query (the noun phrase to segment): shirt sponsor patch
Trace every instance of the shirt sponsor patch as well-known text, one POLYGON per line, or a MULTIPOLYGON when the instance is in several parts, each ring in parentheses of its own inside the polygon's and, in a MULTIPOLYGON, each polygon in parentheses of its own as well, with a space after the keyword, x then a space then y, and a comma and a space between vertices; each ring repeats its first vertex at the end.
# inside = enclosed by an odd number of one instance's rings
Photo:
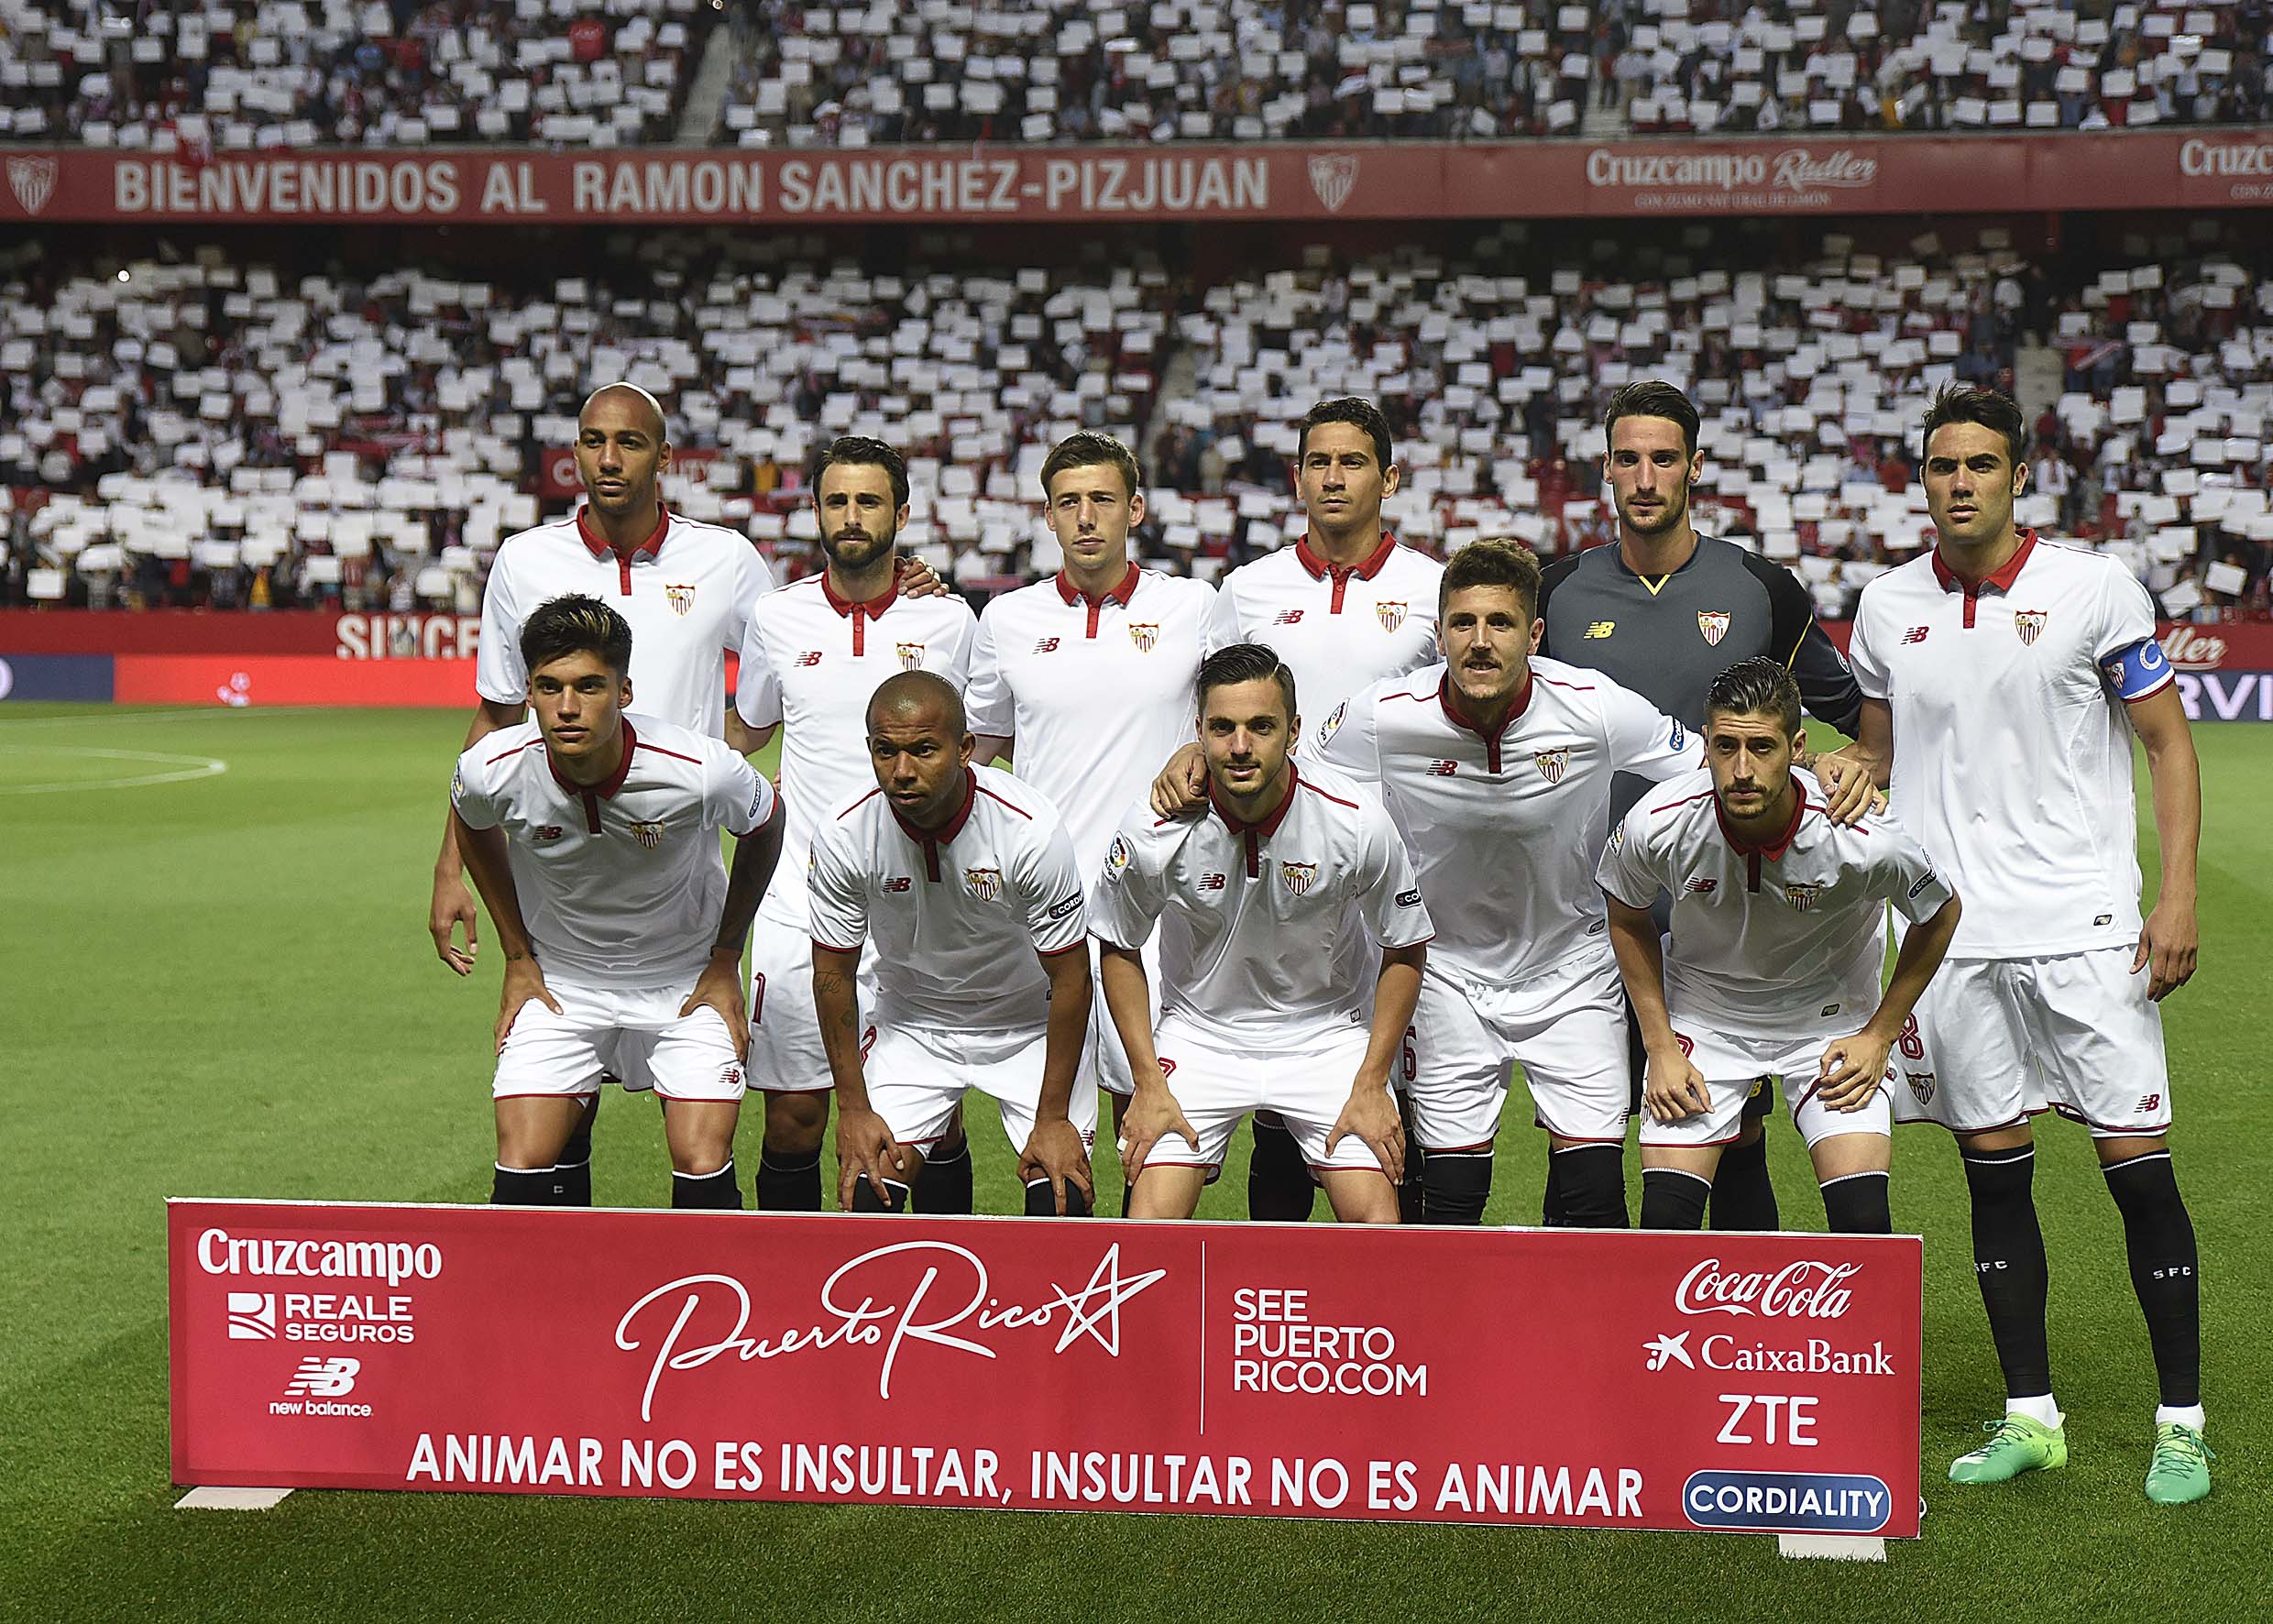
POLYGON ((1675 751, 1679 751, 1685 748, 1686 741, 1686 735, 1684 725, 1675 718, 1672 722, 1668 747, 1675 751))
POLYGON ((1925 891, 1937 883, 1937 876, 1929 870, 1912 884, 1908 889, 1907 895, 1914 900, 1925 891))
POLYGON ((1048 911, 1048 917, 1053 921, 1062 919, 1080 908, 1083 900, 1081 893, 1077 891, 1049 907, 1048 911))
POLYGON ((1397 894, 1395 900, 1396 905, 1401 907, 1414 907, 1421 904, 1422 894, 1418 887, 1397 894))
POLYGON ((1133 851, 1124 837, 1115 834, 1111 842, 1106 858, 1104 877, 1108 882, 1118 883, 1126 868, 1133 860, 1133 851))

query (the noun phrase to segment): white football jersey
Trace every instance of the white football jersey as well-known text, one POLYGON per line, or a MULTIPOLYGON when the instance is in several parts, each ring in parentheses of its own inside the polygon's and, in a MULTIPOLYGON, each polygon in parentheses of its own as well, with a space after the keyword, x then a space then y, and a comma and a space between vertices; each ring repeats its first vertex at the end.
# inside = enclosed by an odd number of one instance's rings
POLYGON ((962 807, 947 826, 931 832, 906 824, 879 787, 836 810, 814 837, 809 882, 810 931, 817 944, 844 952, 866 947, 877 989, 877 1022, 894 1027, 950 1032, 997 1031, 1046 1025, 1049 981, 1036 956, 1086 949, 1082 884, 1062 822, 1048 800, 1009 774, 991 767, 967 768, 962 807))
POLYGON ((1353 568, 1330 565, 1304 540, 1230 571, 1218 587, 1212 647, 1251 642, 1269 645, 1295 675, 1298 708, 1311 729, 1347 696, 1378 679, 1410 673, 1438 659, 1436 608, 1443 564, 1385 535, 1377 553, 1353 568))
POLYGON ((636 711, 716 737, 724 734, 724 653, 741 647, 753 605, 774 587, 770 568, 747 537, 736 532, 664 513, 654 535, 626 560, 586 525, 581 509, 575 517, 519 532, 500 543, 484 590, 475 684, 481 697, 505 705, 524 703, 529 684, 518 641, 528 617, 550 598, 576 592, 604 600, 627 620, 634 633, 630 675, 636 711))
POLYGON ((1856 1031, 1877 1008, 1885 947, 1885 905, 1890 904, 1914 924, 1933 916, 1952 895, 1921 847, 1892 817, 1875 816, 1845 827, 1828 817, 1823 788, 1810 772, 1793 774, 1799 796, 1788 826, 1764 846, 1746 844, 1724 822, 1708 769, 1660 785, 1637 803, 1613 835, 1598 868, 1600 888, 1634 907, 1648 910, 1661 889, 1672 894, 1671 938, 1664 953, 1666 997, 1675 1017, 1693 1016, 1713 1030, 1749 1037, 1856 1031))
POLYGON ((1954 958, 2045 957, 2136 942, 2141 927, 2131 729, 2122 701, 2146 697, 2171 682, 2145 588, 2114 559, 2024 535, 2021 547, 2001 571, 1971 588, 1932 552, 1872 579, 1860 596, 1849 659, 1863 695, 1890 705, 1894 745, 1890 807, 1966 902, 1950 954, 1954 958))
POLYGON ((979 736, 1012 737, 1016 774, 1049 797, 1064 817, 1082 873, 1094 872, 1126 807, 1146 791, 1170 754, 1195 736, 1197 668, 1210 647, 1207 630, 1217 595, 1209 585, 1131 565, 1119 587, 1095 601, 1076 590, 1064 576, 994 598, 979 620, 965 701, 971 730, 979 736))
POLYGON ((806 873, 810 842, 820 822, 874 785, 865 733, 866 708, 876 688, 895 673, 920 669, 934 672, 960 689, 964 686, 976 618, 960 597, 907 598, 897 592, 868 605, 839 598, 823 574, 800 580, 759 600, 742 648, 736 703, 744 724, 752 729, 782 726, 779 780, 787 819, 783 858, 762 906, 768 917, 800 929, 807 926, 806 873))
POLYGON ((1309 757, 1335 765, 1363 781, 1377 783, 1418 866, 1421 886, 1439 926, 1432 963, 1475 984, 1511 985, 1552 971, 1576 974, 1608 954, 1606 914, 1594 873, 1613 776, 1621 771, 1656 781, 1692 770, 1702 763, 1701 745, 1681 723, 1601 674, 1533 657, 1528 683, 1497 738, 1487 738, 1455 717, 1447 697, 1447 668, 1442 664, 1371 685, 1326 715, 1309 746, 1309 757))
POLYGON ((625 715, 623 761, 612 779, 592 787, 576 785, 558 774, 533 719, 488 734, 460 756, 452 785, 452 803, 467 827, 504 829, 520 906, 539 965, 548 973, 596 987, 652 987, 693 981, 708 962, 722 912, 728 883, 717 830, 741 835, 761 828, 774 813, 775 795, 761 774, 721 741, 645 716, 625 715))
POLYGON ((1142 801, 1127 814, 1091 888, 1091 930, 1106 943, 1136 949, 1159 928, 1161 1010, 1186 1018, 1227 1048, 1286 1052, 1311 1048, 1335 1033, 1366 1025, 1372 1002, 1373 973, 1358 943, 1402 948, 1429 940, 1434 931, 1402 841, 1375 793, 1330 769, 1306 764, 1290 772, 1285 800, 1258 824, 1242 824, 1214 803, 1198 817, 1157 820, 1142 801))

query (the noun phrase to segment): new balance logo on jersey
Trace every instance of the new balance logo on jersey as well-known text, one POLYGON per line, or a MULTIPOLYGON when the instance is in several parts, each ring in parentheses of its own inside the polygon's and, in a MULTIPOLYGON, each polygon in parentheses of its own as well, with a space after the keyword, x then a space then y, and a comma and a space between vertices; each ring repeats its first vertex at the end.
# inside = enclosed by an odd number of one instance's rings
POLYGON ((1589 624, 1583 635, 1585 640, 1600 640, 1611 637, 1615 630, 1615 620, 1597 620, 1589 624))
POLYGON ((532 831, 532 839, 537 843, 549 843, 562 839, 565 833, 563 826, 538 826, 532 831))
POLYGON ((1226 876, 1220 872, 1210 872, 1202 875, 1199 882, 1199 889, 1204 892, 1219 892, 1224 890, 1227 883, 1226 876))
POLYGON ((721 1086, 729 1091, 739 1089, 743 1086, 743 1074, 741 1067, 737 1065, 730 1065, 722 1070, 719 1080, 721 1086))
POLYGON ((1275 618, 1272 623, 1276 625, 1290 625, 1301 623, 1304 612, 1301 609, 1281 609, 1275 618))
POLYGON ((1713 877, 1708 876, 1690 879, 1685 887, 1684 894, 1708 894, 1717 888, 1717 880, 1713 877))
POLYGON ((821 662, 823 655, 821 651, 806 651, 800 653, 795 663, 797 667, 815 667, 821 662))
POLYGON ((1033 652, 1038 654, 1053 653, 1059 650, 1061 641, 1059 637, 1052 636, 1040 639, 1037 643, 1033 652))
POLYGON ((1921 643, 1927 639, 1931 627, 1925 625, 1918 625, 1908 629, 1904 634, 1900 642, 1905 645, 1921 643))
POLYGON ((1429 770, 1432 775, 1449 777, 1456 775, 1459 764, 1455 761, 1444 759, 1437 759, 1431 762, 1429 770))
POLYGON ((2161 1103, 2161 1095, 2158 1092, 2141 1096, 2136 1108, 2136 1114, 2143 1116, 2151 1114, 2158 1111, 2161 1103))
POLYGON ((912 889, 912 878, 906 876, 891 876, 884 880, 883 889, 889 894, 906 894, 912 889))

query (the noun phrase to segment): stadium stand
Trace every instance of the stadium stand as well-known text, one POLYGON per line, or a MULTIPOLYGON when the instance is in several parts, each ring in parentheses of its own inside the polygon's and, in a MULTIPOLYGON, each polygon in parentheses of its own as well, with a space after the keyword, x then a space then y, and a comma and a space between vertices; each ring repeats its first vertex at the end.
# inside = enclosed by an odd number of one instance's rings
POLYGON ((1871 575, 1926 539, 1910 433, 1929 388, 1950 376, 2010 384, 2023 361, 2050 362, 2063 387, 2044 400, 2030 522, 2117 549, 2174 610, 2264 608, 2273 543, 2267 417, 2273 412, 2273 311, 2257 266, 2216 247, 2158 257, 2142 238, 2129 266, 2070 287, 1990 229, 1962 249, 1921 237, 1903 255, 1863 252, 1838 233, 1783 268, 1733 269, 1704 226, 1630 274, 1611 272, 1620 244, 1558 242, 1563 269, 1526 271, 1524 229, 1507 226, 1455 257, 1414 247, 1348 260, 1315 247, 1297 266, 1200 285, 1160 264, 876 274, 813 259, 810 244, 688 233, 648 235, 589 277, 528 285, 412 269, 296 278, 218 255, 0 280, 0 466, 7 600, 467 608, 500 537, 571 504, 575 484, 558 461, 585 390, 626 375, 670 400, 686 463, 671 498, 686 513, 741 526, 792 576, 807 566, 812 519, 797 499, 798 469, 818 436, 871 433, 908 447, 917 491, 916 543, 961 585, 984 592, 1056 567, 1033 480, 1047 444, 1076 425, 1108 428, 1137 441, 1152 487, 1146 553, 1204 576, 1301 533, 1285 471, 1300 411, 1336 392, 1378 397, 1398 428, 1406 482, 1388 509, 1399 535, 1436 551, 1510 531, 1550 555, 1612 533, 1597 479, 1601 401, 1629 379, 1664 376, 1689 388, 1706 415, 1698 522, 1786 562, 1836 616, 1871 575))

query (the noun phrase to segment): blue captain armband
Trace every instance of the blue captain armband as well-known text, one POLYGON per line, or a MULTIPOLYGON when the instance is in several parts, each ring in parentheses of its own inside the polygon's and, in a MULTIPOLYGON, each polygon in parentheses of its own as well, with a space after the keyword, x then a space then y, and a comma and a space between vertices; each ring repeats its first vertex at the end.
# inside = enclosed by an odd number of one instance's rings
POLYGON ((2148 638, 2127 647, 2100 663, 2104 676, 2120 698, 2129 701, 2146 697, 2171 680, 2171 670, 2164 652, 2157 642, 2148 638))

